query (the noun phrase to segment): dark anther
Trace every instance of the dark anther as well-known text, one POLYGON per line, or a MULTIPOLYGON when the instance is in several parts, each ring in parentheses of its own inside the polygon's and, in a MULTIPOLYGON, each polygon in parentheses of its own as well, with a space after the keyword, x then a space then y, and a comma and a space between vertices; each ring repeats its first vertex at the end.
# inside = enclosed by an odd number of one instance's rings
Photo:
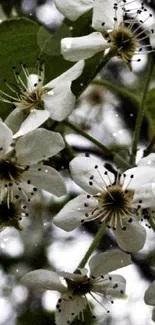
POLYGON ((88 199, 91 197, 88 193, 87 198, 88 199))
POLYGON ((98 167, 98 165, 95 165, 94 168, 97 169, 98 167))
POLYGON ((93 184, 94 183, 90 181, 89 184, 90 185, 92 186, 93 184))
POLYGON ((131 217, 128 221, 130 223, 133 221, 131 217))
POLYGON ((27 184, 30 184, 32 182, 29 180, 28 179, 27 184))

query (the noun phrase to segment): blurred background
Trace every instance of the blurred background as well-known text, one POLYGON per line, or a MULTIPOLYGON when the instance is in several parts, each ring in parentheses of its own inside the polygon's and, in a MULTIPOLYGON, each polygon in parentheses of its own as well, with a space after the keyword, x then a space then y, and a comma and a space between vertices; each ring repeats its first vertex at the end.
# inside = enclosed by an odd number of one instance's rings
MULTIPOLYGON (((61 172, 67 183, 68 195, 59 199, 44 192, 37 193, 33 200, 30 216, 22 220, 23 231, 19 232, 15 229, 11 228, 4 229, 0 234, 0 325, 54 325, 54 310, 59 294, 55 292, 47 291, 43 293, 30 292, 19 284, 20 278, 30 271, 41 268, 56 270, 74 271, 90 244, 99 226, 96 221, 83 225, 80 229, 67 233, 53 226, 52 221, 53 217, 67 201, 79 194, 81 190, 71 180, 68 169, 68 165, 74 154, 79 155, 88 154, 106 163, 113 164, 118 171, 120 167, 117 158, 112 161, 108 156, 86 139, 68 129, 63 129, 67 146, 60 154, 46 162, 61 172)), ((98 85, 95 81, 90 85, 77 101, 75 109, 70 117, 70 121, 121 155, 124 159, 128 156, 133 134, 138 109, 136 100, 131 99, 127 92, 122 94, 118 87, 122 87, 140 97, 144 86, 148 63, 148 53, 141 55, 141 62, 133 62, 133 72, 117 58, 113 59, 100 74, 97 79, 103 81, 102 85, 98 85)), ((143 300, 144 293, 150 282, 155 279, 155 233, 146 227, 147 231, 147 240, 143 249, 136 254, 132 254, 133 265, 116 271, 127 279, 127 299, 122 301, 118 300, 109 307, 106 301, 101 301, 102 306, 90 299, 91 305, 98 317, 97 321, 91 319, 89 315, 85 314, 86 323, 97 325, 152 325, 151 316, 151 307, 146 306, 143 300), (111 311, 107 316, 104 306, 111 311)), ((0 0, 0 20, 2 21, 13 17, 24 16, 36 21, 42 26, 42 23, 52 35, 61 24, 63 17, 57 10, 51 0, 0 0)), ((137 162, 142 155, 143 151, 155 135, 154 126, 154 112, 152 108, 153 98, 148 103, 148 109, 143 123, 139 148, 137 156, 137 162)), ((112 234, 107 230, 98 248, 98 252, 110 249, 117 249, 117 244, 112 234)), ((145 2, 154 15, 155 0, 145 2)), ((155 83, 155 73, 149 88, 153 90, 155 83)), ((75 319, 74 325, 79 324, 75 319)))

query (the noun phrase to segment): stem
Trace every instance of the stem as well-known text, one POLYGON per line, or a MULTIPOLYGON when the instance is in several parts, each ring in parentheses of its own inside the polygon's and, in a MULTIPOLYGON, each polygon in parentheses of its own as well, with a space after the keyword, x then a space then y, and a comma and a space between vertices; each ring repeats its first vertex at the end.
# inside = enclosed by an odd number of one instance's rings
POLYGON ((87 251, 77 268, 83 268, 87 262, 92 253, 96 248, 102 238, 103 234, 104 233, 106 228, 106 224, 104 223, 103 223, 96 234, 91 245, 90 246, 87 251))
POLYGON ((120 155, 106 147, 106 146, 94 138, 90 135, 73 124, 69 121, 67 120, 63 122, 65 125, 72 129, 76 132, 84 137, 93 143, 101 149, 102 149, 105 154, 107 155, 112 159, 117 158, 118 161, 126 168, 130 168, 130 166, 128 162, 123 159, 120 155))
POLYGON ((83 92, 96 76, 102 69, 110 60, 112 58, 117 54, 114 50, 110 50, 106 55, 102 55, 101 57, 101 53, 96 54, 96 55, 91 58, 86 60, 87 63, 84 68, 83 72, 77 79, 72 82, 72 86, 71 88, 74 95, 75 93, 76 97, 76 98, 80 96, 82 92, 83 92), (81 87, 78 86, 81 85, 81 87))
POLYGON ((153 231, 155 232, 155 224, 152 219, 153 218, 149 218, 148 221, 153 231))
POLYGON ((110 90, 114 91, 114 92, 122 97, 123 97, 127 98, 133 102, 138 106, 140 102, 139 101, 138 97, 131 92, 121 87, 116 86, 118 85, 113 84, 110 82, 106 80, 100 79, 98 80, 96 79, 92 81, 92 84, 104 86, 110 90))
POLYGON ((145 85, 143 94, 139 109, 138 115, 137 117, 135 129, 132 146, 131 157, 131 164, 134 165, 135 165, 136 154, 137 152, 137 148, 139 141, 140 134, 141 128, 142 123, 145 109, 145 103, 148 89, 151 78, 153 72, 154 64, 155 64, 153 56, 150 59, 147 78, 145 85))

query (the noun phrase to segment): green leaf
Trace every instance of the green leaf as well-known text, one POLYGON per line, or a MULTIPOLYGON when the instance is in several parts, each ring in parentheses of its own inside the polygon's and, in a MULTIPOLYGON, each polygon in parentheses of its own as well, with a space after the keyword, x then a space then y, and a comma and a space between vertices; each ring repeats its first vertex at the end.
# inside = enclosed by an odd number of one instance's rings
MULTIPOLYGON (((13 72, 12 67, 15 66, 18 72, 21 72, 22 70, 20 62, 26 63, 30 72, 35 71, 34 69, 37 61, 37 57, 41 55, 43 48, 47 42, 47 40, 51 39, 51 34, 38 24, 31 20, 26 18, 18 18, 14 19, 7 20, 0 24, 0 89, 8 94, 9 90, 4 82, 5 78, 10 85, 16 85, 16 81, 13 72)), ((53 56, 43 53, 41 58, 45 59, 45 68, 47 72, 47 79, 50 80, 57 76, 66 70, 71 66, 71 63, 64 60, 61 55, 53 56)), ((11 105, 0 102, 0 115, 4 120, 12 110, 11 105)))

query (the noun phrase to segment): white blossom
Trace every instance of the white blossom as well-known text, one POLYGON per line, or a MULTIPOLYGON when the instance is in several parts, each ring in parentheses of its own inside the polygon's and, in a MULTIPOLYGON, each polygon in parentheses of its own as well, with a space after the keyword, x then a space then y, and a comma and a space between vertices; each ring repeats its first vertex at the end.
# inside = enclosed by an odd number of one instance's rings
MULTIPOLYGON (((155 25, 151 21, 152 14, 147 12, 142 1, 137 8, 130 9, 128 5, 132 6, 130 1, 98 0, 94 0, 94 2, 88 1, 88 6, 93 6, 92 26, 96 32, 80 37, 71 37, 62 39, 61 44, 61 52, 65 59, 71 61, 77 61, 81 59, 86 59, 94 55, 99 52, 103 52, 107 49, 112 49, 114 54, 124 60, 129 66, 131 69, 131 62, 134 55, 149 52, 149 45, 142 45, 142 41, 150 38, 150 42, 152 42, 152 46, 154 46, 154 38, 152 37, 155 25), (147 29, 146 24, 150 18, 150 27, 147 29), (141 15, 145 13, 145 19, 141 15)), ((68 12, 64 6, 64 14, 71 16, 71 11, 74 17, 76 9, 72 1, 67 0, 69 9, 68 12)), ((63 5, 61 0, 55 0, 57 7, 61 9, 63 5)), ((81 11, 84 10, 84 6, 81 5, 81 11)), ((80 12, 77 7, 77 16, 80 12)))
POLYGON ((62 74, 45 85, 44 84, 44 69, 43 65, 38 71, 38 74, 29 74, 27 67, 25 65, 21 65, 25 75, 26 83, 22 78, 18 72, 14 71, 16 81, 16 85, 15 90, 13 85, 10 86, 6 80, 6 84, 12 93, 11 95, 4 92, 0 89, 0 100, 5 101, 3 102, 14 104, 15 108, 12 112, 7 118, 5 122, 14 132, 14 138, 21 136, 26 133, 30 131, 35 129, 45 122, 49 117, 54 120, 61 121, 67 117, 72 111, 75 105, 76 98, 72 92, 71 87, 72 81, 78 78, 81 74, 83 70, 84 66, 84 61, 80 60, 82 61, 79 62, 62 74))
POLYGON ((53 220, 55 225, 67 231, 71 231, 85 222, 87 222, 99 218, 100 223, 104 222, 108 228, 112 230, 116 237, 117 243, 123 250, 132 252, 140 250, 144 245, 146 237, 146 232, 144 227, 139 222, 137 213, 137 209, 142 209, 150 207, 154 201, 154 195, 152 191, 152 182, 154 178, 154 169, 150 167, 137 167, 129 169, 123 174, 115 179, 114 174, 109 171, 97 161, 87 157, 77 157, 72 160, 70 164, 71 175, 73 179, 86 193, 80 195, 68 202, 56 216, 53 220), (146 199, 146 192, 148 192, 148 195, 146 199))
MULTIPOLYGON (((92 314, 87 298, 87 294, 91 295, 97 302, 96 294, 104 300, 113 303, 113 298, 117 297, 119 298, 124 297, 126 282, 122 276, 114 274, 110 276, 108 273, 131 264, 130 256, 124 253, 116 251, 107 252, 98 254, 92 257, 89 262, 89 275, 87 269, 77 269, 74 273, 62 272, 56 272, 44 270, 39 270, 33 271, 25 275, 21 281, 22 284, 33 290, 55 290, 61 293, 61 297, 58 301, 56 307, 56 325, 68 325, 77 317, 83 321, 84 321, 84 316, 83 312, 87 307, 89 311, 92 314), (64 285, 61 280, 62 276, 66 282, 64 285)), ((108 313, 110 311, 103 306, 108 313)), ((92 315, 92 317, 96 317, 92 315)))
POLYGON ((55 195, 60 196, 66 194, 66 190, 63 178, 61 176, 54 168, 39 163, 56 154, 64 148, 64 142, 60 134, 40 128, 30 132, 17 140, 14 147, 10 147, 13 142, 13 135, 11 130, 2 122, 0 122, 0 135, 1 133, 0 142, 0 201, 2 204, 4 197, 7 197, 8 208, 15 196, 17 198, 22 196, 26 198, 30 201, 30 196, 35 194, 38 189, 43 189, 55 195))

